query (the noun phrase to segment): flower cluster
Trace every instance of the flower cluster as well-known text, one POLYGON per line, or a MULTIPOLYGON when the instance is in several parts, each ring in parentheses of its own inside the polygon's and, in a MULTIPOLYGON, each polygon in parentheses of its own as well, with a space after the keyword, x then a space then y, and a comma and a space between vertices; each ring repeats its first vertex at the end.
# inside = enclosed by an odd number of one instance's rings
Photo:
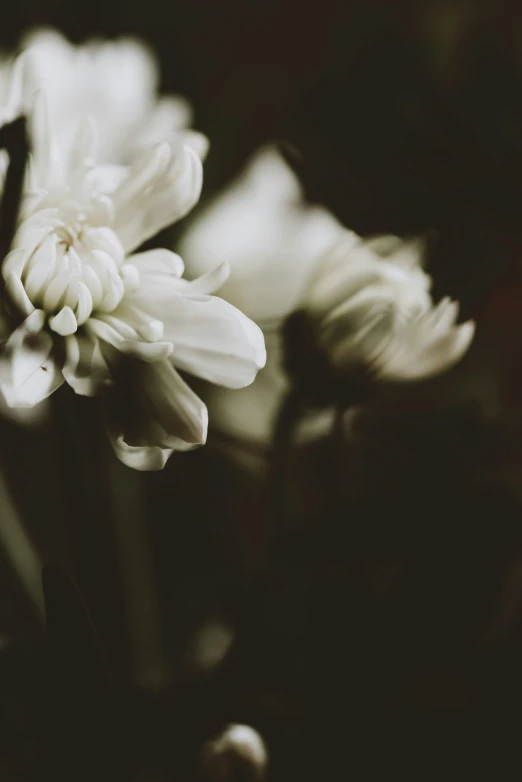
POLYGON ((207 271, 227 259, 232 267, 230 275, 220 294, 257 320, 264 329, 269 349, 268 363, 251 388, 245 389, 232 400, 228 394, 216 388, 209 395, 213 417, 225 431, 263 442, 270 439, 276 411, 289 384, 282 367, 285 359, 281 336, 285 320, 294 313, 303 312, 312 327, 315 345, 322 353, 330 373, 348 373, 352 367, 362 367, 373 381, 403 382, 427 378, 449 369, 464 355, 474 335, 474 323, 457 324, 458 304, 446 299, 435 305, 430 295, 431 279, 423 269, 425 241, 418 238, 407 240, 388 235, 366 240, 343 227, 327 210, 306 204, 298 181, 275 148, 269 147, 257 153, 246 169, 224 194, 220 195, 186 231, 179 245, 190 273, 197 274, 207 271))
MULTIPOLYGON (((236 394, 231 407, 227 392, 215 391, 213 401, 217 414, 235 434, 265 439, 288 382, 282 371, 281 327, 292 313, 303 311, 312 325, 314 347, 324 355, 329 376, 361 365, 374 380, 409 381, 443 372, 463 357, 473 337, 473 323, 456 324, 457 304, 445 299, 435 306, 430 295, 431 280, 422 267, 423 241, 386 236, 365 240, 345 228, 323 208, 306 205, 298 181, 274 148, 261 149, 248 169, 186 232, 178 249, 189 262, 190 281, 183 278, 183 258, 168 249, 139 250, 142 244, 187 214, 199 199, 207 139, 190 128, 191 108, 182 98, 157 96, 157 66, 149 50, 137 41, 91 42, 76 48, 55 31, 46 30, 27 36, 23 57, 0 68, 0 106, 4 123, 23 113, 28 116, 31 150, 18 226, 9 254, 1 260, 3 347, 0 363, 0 390, 10 408, 33 408, 65 382, 78 394, 104 396, 109 436, 119 459, 138 470, 162 469, 172 450, 186 450, 206 442, 208 410, 178 371, 193 375, 225 388, 241 389, 251 384, 266 361, 265 337, 270 361, 251 391, 236 394)), ((1 174, 5 174, 7 159, 1 157, 1 174)))

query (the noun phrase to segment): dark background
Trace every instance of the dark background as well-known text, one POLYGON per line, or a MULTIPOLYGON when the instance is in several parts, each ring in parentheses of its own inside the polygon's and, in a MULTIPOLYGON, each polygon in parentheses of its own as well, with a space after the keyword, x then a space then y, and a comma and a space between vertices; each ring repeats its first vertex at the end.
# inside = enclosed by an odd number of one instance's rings
POLYGON ((55 25, 76 42, 97 35, 137 34, 153 44, 160 58, 164 91, 180 91, 194 103, 195 126, 210 137, 203 201, 227 184, 261 142, 276 139, 303 182, 309 199, 326 204, 345 224, 363 234, 435 232, 429 268, 435 279, 435 294, 459 297, 464 315, 478 318, 477 340, 465 362, 445 378, 369 401, 348 445, 327 440, 291 454, 285 467, 285 534, 271 523, 270 487, 224 458, 216 433, 199 453, 173 456, 162 474, 135 475, 116 464, 103 436, 96 404, 59 390, 48 425, 30 432, 4 420, 0 426, 3 466, 22 516, 46 563, 59 565, 47 578, 48 628, 44 634, 6 560, 0 575, 0 771, 3 779, 193 779, 197 747, 227 720, 250 722, 265 735, 272 755, 271 780, 382 779, 384 773, 414 779, 508 778, 520 771, 522 550, 520 456, 520 348, 522 293, 519 265, 522 236, 522 8, 506 2, 294 2, 230 1, 45 3, 24 0, 11 6, 0 31, 2 45, 15 48, 21 31, 39 24, 55 25), (195 670, 189 653, 194 634, 205 621, 218 618, 234 628, 236 641, 223 665, 212 675, 195 670), (136 575, 138 597, 130 617, 124 563, 147 552, 149 578, 136 575), (154 639, 140 668, 152 677, 136 677, 135 629, 154 639), (105 663, 76 596, 82 593, 105 650, 105 663))

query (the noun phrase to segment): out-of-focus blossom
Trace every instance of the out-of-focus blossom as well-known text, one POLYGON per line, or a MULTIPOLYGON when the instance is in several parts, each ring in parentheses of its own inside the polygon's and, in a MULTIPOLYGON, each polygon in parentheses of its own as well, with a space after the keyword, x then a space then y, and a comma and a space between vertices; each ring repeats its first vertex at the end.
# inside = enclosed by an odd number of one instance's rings
POLYGON ((210 619, 197 629, 192 640, 190 651, 190 665, 193 670, 209 673, 215 671, 223 661, 234 641, 235 633, 231 626, 223 621, 216 619, 210 619))
POLYGON ((96 127, 88 118, 80 127, 70 149, 55 143, 43 95, 39 95, 31 119, 32 156, 19 226, 10 252, 0 266, 5 286, 3 302, 8 328, 0 368, 0 386, 9 407, 31 407, 39 403, 66 381, 78 394, 92 395, 108 385, 109 436, 119 458, 133 468, 145 470, 161 469, 173 450, 187 450, 205 442, 207 429, 207 408, 177 372, 177 368, 227 387, 241 387, 251 382, 265 360, 264 337, 256 325, 230 304, 210 294, 222 284, 228 270, 224 266, 192 282, 184 281, 182 258, 165 249, 134 252, 146 240, 187 213, 200 196, 203 166, 195 150, 178 139, 157 144, 137 154, 130 165, 95 165, 96 127))
MULTIPOLYGON (((102 162, 128 163, 136 152, 162 141, 170 141, 181 136, 182 142, 191 145, 201 158, 206 154, 208 142, 205 136, 190 129, 192 114, 191 105, 181 96, 158 96, 159 72, 158 63, 151 49, 138 39, 122 38, 113 41, 95 40, 75 46, 56 30, 45 28, 31 32, 23 39, 21 47, 31 62, 32 78, 24 97, 26 106, 35 90, 42 89, 48 101, 50 126, 58 146, 70 152, 80 124, 87 115, 93 118, 99 130, 95 150, 96 159, 102 162)), ((4 95, 9 87, 11 61, 7 57, 0 71, 0 89, 4 95)))
POLYGON ((243 309, 265 329, 268 354, 267 366, 252 386, 231 399, 227 392, 217 388, 208 393, 214 421, 231 435, 269 442, 274 418, 288 383, 282 368, 284 359, 280 331, 283 322, 292 312, 304 310, 312 324, 316 346, 323 352, 332 371, 344 371, 361 364, 370 375, 381 380, 406 381, 428 377, 449 368, 463 356, 473 336, 473 323, 456 325, 457 305, 447 299, 434 306, 429 292, 432 281, 422 268, 423 242, 384 235, 367 241, 342 227, 326 210, 305 204, 297 179, 274 148, 266 148, 256 155, 243 175, 190 226, 179 245, 190 274, 202 273, 226 259, 231 265, 231 275, 219 294, 243 309))
POLYGON ((281 323, 299 304, 318 258, 342 232, 342 228, 335 218, 325 210, 305 203, 299 182, 275 148, 270 146, 260 150, 239 178, 202 213, 183 235, 179 248, 190 276, 205 273, 227 260, 232 271, 219 294, 259 323, 264 330, 268 356, 266 366, 259 374, 253 385, 234 394, 234 398, 217 388, 209 389, 208 398, 215 424, 231 435, 264 442, 270 439, 274 417, 288 385, 282 366, 281 323))
POLYGON ((233 303, 257 321, 269 325, 272 320, 278 323, 298 306, 306 291, 306 285, 319 257, 341 234, 342 228, 336 219, 323 208, 306 205, 300 184, 275 147, 267 146, 256 153, 243 173, 197 217, 181 239, 180 250, 185 258, 188 272, 195 275, 205 273, 227 260, 232 272, 220 292, 222 297, 233 303))
POLYGON ((422 269, 424 246, 421 240, 405 241, 393 236, 383 236, 364 242, 349 231, 319 260, 314 277, 301 306, 311 314, 315 324, 318 343, 336 369, 343 371, 354 365, 363 365, 378 379, 393 381, 417 380, 435 375, 448 369, 461 359, 469 346, 474 334, 474 324, 470 321, 457 326, 458 304, 446 298, 434 306, 430 295, 431 279, 422 269))
POLYGON ((238 724, 231 724, 220 734, 203 746, 200 756, 200 770, 203 778, 209 782, 213 780, 231 780, 240 779, 252 782, 261 782, 265 777, 268 765, 268 754, 266 746, 258 732, 248 725, 238 724))

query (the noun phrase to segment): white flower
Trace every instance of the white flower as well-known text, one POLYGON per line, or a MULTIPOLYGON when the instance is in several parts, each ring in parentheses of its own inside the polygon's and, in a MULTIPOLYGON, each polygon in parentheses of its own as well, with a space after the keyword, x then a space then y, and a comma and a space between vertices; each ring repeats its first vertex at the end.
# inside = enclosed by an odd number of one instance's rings
POLYGON ((188 228, 179 245, 190 273, 201 273, 228 258, 232 273, 219 293, 251 316, 265 329, 269 362, 252 386, 231 398, 223 388, 208 392, 213 421, 229 434, 265 442, 270 440, 275 415, 288 384, 282 369, 283 353, 279 329, 284 319, 294 311, 305 310, 311 318, 318 343, 335 369, 342 371, 360 363, 379 379, 404 381, 428 377, 449 368, 462 357, 473 337, 474 324, 456 325, 457 305, 446 300, 434 307, 429 291, 432 281, 422 268, 423 244, 420 240, 406 241, 390 235, 367 241, 342 227, 326 210, 305 204, 298 181, 275 148, 260 150, 243 174, 188 228))
POLYGON ((363 365, 379 379, 391 381, 408 381, 430 377, 448 369, 463 357, 473 337, 474 325, 471 321, 456 326, 459 305, 446 298, 434 307, 430 294, 431 279, 421 268, 425 245, 419 240, 405 241, 393 236, 383 236, 364 242, 349 231, 320 259, 301 307, 310 312, 315 322, 318 341, 335 368, 343 371, 353 365, 363 365))
MULTIPOLYGON (((70 151, 79 125, 87 115, 93 118, 98 129, 95 153, 96 159, 105 162, 128 163, 136 152, 162 141, 170 141, 181 135, 183 143, 191 144, 201 157, 207 153, 208 141, 203 135, 189 129, 192 119, 192 111, 188 102, 180 96, 158 96, 159 70, 155 56, 145 44, 133 38, 123 38, 112 41, 93 40, 81 45, 72 44, 56 30, 44 28, 29 33, 22 42, 22 47, 31 64, 32 80, 25 98, 25 106, 35 90, 43 90, 47 99, 52 133, 61 149, 70 151)), ((5 95, 9 82, 10 62, 8 58, 0 70, 0 88, 5 95)))
POLYGON ((166 226, 184 216, 199 198, 202 180, 202 163, 193 149, 179 141, 155 145, 137 155, 129 167, 93 164, 96 144, 95 125, 87 119, 68 150, 56 146, 47 121, 44 99, 39 97, 30 123, 33 153, 20 222, 11 251, 0 266, 5 286, 4 307, 12 324, 19 323, 5 343, 0 370, 0 387, 9 406, 33 407, 66 381, 78 394, 93 395, 104 385, 113 386, 107 402, 112 414, 108 421, 110 439, 120 460, 139 470, 162 469, 172 450, 184 450, 206 442, 207 408, 177 372, 177 368, 227 387, 241 387, 251 382, 266 359, 262 334, 256 325, 226 301, 209 295, 222 284, 227 272, 225 266, 191 283, 182 279, 183 263, 178 255, 163 249, 135 252, 139 245, 166 226))
POLYGON ((234 394, 233 400, 224 390, 217 388, 209 389, 208 399, 213 420, 223 430, 233 435, 263 442, 269 439, 275 415, 288 383, 281 366, 282 353, 279 327, 285 318, 297 307, 305 294, 307 282, 319 257, 342 232, 342 227, 325 209, 305 204, 300 184, 275 148, 270 146, 258 151, 239 178, 201 214, 182 236, 179 248, 190 274, 195 275, 207 272, 227 260, 232 272, 218 293, 261 325, 264 330, 268 356, 266 367, 260 372, 252 386, 234 394))

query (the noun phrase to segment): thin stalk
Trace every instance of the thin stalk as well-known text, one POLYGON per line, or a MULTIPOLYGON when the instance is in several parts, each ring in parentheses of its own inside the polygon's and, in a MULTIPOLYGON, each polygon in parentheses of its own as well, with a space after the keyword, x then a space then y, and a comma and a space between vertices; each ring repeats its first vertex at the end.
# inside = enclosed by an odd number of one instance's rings
POLYGON ((107 448, 107 467, 113 525, 123 590, 123 596, 130 639, 130 657, 131 675, 135 684, 141 688, 154 691, 162 689, 169 683, 169 674, 165 658, 162 631, 162 622, 153 562, 146 527, 146 507, 143 481, 142 476, 122 465, 107 448))
POLYGON ((289 522, 288 517, 289 513, 286 500, 286 492, 288 473, 288 463, 291 456, 294 436, 298 424, 301 418, 303 411, 300 395, 295 389, 291 388, 283 400, 276 419, 273 434, 273 445, 268 474, 268 487, 271 510, 273 538, 274 540, 287 530, 289 522))
POLYGON ((2 470, 0 470, 0 543, 14 572, 19 580, 27 596, 39 619, 43 624, 45 620, 45 611, 41 578, 43 564, 36 548, 30 536, 26 530, 20 518, 10 493, 2 470))

